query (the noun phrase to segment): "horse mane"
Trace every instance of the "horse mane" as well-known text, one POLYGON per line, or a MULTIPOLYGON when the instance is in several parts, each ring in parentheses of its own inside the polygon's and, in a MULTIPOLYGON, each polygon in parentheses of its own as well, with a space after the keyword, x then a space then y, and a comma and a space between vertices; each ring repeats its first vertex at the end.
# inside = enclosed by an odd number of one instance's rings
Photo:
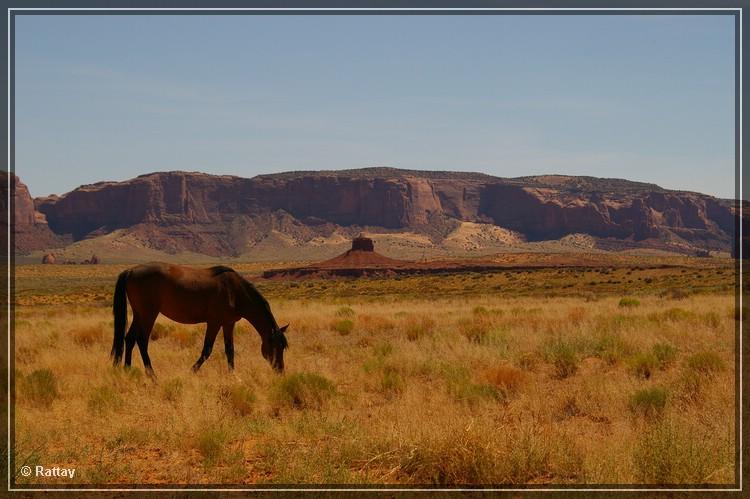
POLYGON ((224 273, 231 272, 237 273, 234 269, 225 266, 219 265, 217 266, 213 266, 209 268, 209 270, 214 277, 224 273))
POLYGON ((270 305, 267 301, 252 283, 243 278, 242 279, 243 286, 251 300, 253 300, 260 304, 262 309, 265 311, 273 327, 271 338, 271 340, 284 349, 288 348, 288 343, 285 335, 281 332, 279 332, 279 327, 271 311, 270 305))

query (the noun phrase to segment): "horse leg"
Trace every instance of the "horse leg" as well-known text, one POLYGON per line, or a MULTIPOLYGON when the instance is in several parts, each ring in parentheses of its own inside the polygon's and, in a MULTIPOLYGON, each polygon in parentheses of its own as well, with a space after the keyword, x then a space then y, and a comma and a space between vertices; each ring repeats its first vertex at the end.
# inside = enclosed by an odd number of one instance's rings
POLYGON ((125 343, 126 347, 125 354, 125 367, 128 368, 131 366, 132 357, 132 353, 136 340, 137 330, 139 329, 137 325, 135 317, 132 323, 125 338, 125 343))
POLYGON ((214 342, 218 333, 220 326, 217 324, 208 323, 204 341, 204 346, 201 355, 192 368, 194 372, 197 372, 205 361, 210 355, 213 347, 214 342))
POLYGON ((233 333, 234 323, 228 323, 223 326, 223 333, 225 352, 230 372, 234 369, 234 350, 233 333))
POLYGON ((142 323, 142 327, 140 327, 136 339, 145 369, 147 375, 155 381, 156 378, 153 370, 148 352, 148 344, 151 331, 156 318, 156 314, 152 317, 150 317, 142 323))

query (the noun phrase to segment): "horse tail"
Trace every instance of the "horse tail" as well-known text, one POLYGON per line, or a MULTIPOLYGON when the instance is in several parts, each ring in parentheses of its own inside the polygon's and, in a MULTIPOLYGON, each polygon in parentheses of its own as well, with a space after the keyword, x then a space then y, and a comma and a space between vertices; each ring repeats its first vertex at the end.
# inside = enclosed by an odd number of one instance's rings
POLYGON ((113 304, 114 326, 114 336, 112 350, 110 355, 113 359, 113 363, 116 367, 123 357, 125 330, 127 323, 127 303, 126 286, 127 280, 131 272, 129 269, 119 274, 115 287, 113 304))

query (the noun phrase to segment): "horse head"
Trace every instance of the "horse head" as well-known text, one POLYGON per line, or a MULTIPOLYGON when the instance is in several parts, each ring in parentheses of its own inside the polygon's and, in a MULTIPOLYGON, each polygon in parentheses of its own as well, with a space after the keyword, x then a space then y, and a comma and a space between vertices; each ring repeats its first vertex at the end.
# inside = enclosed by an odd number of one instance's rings
POLYGON ((288 346, 287 338, 284 334, 289 325, 288 324, 280 328, 274 328, 271 333, 263 337, 261 348, 262 355, 271 365, 279 373, 283 372, 284 368, 284 361, 283 357, 284 351, 288 346))

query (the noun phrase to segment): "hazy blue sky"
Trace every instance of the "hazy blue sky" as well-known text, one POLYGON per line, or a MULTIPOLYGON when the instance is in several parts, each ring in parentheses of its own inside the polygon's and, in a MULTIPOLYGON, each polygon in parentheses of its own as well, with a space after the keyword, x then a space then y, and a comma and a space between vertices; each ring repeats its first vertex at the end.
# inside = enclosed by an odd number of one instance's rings
POLYGON ((127 179, 143 173, 176 169, 245 176, 292 170, 337 169, 384 165, 412 169, 479 171, 503 177, 550 173, 625 178, 728 197, 734 196, 734 19, 730 16, 486 16, 22 16, 16 16, 16 171, 35 196, 66 192, 86 182, 127 179))

